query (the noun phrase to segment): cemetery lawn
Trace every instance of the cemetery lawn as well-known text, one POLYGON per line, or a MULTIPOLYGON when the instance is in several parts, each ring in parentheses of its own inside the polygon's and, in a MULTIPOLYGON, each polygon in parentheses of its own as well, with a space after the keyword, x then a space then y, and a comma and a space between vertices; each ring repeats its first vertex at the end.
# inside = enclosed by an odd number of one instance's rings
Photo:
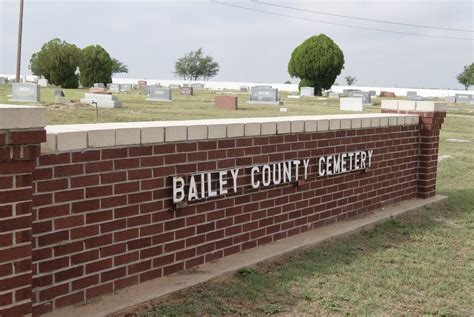
MULTIPOLYGON (((279 106, 267 105, 247 105, 248 94, 234 91, 226 91, 226 93, 232 93, 239 97, 239 111, 231 111, 214 108, 214 97, 216 92, 203 89, 194 89, 195 96, 181 96, 175 88, 172 93, 173 102, 153 102, 145 101, 146 96, 144 90, 140 89, 127 93, 114 93, 123 103, 123 108, 111 109, 99 108, 99 119, 97 119, 95 107, 88 105, 80 105, 79 101, 87 91, 87 89, 63 89, 67 100, 73 101, 66 105, 55 104, 54 87, 41 87, 41 104, 47 108, 47 125, 112 122, 149 121, 172 120, 179 120, 224 118, 313 115, 325 114, 348 113, 339 110, 339 101, 333 99, 310 97, 299 99, 287 99, 288 93, 282 92, 281 96, 284 101, 283 107, 288 108, 288 112, 279 112, 279 106)), ((0 85, 0 104, 26 104, 19 102, 8 102, 11 91, 11 85, 0 85)), ((375 97, 374 106, 366 107, 366 112, 380 112, 380 99, 375 97)), ((465 113, 468 106, 460 107, 456 106, 457 110, 452 110, 458 113, 465 113)))
POLYGON ((324 244, 305 251, 296 252, 276 261, 241 270, 236 276, 223 278, 154 301, 131 312, 133 316, 241 315, 260 316, 276 314, 285 315, 422 315, 474 315, 474 209, 474 113, 466 112, 471 114, 457 115, 449 114, 442 129, 440 155, 451 156, 440 162, 438 176, 438 193, 449 196, 449 202, 444 206, 425 209, 415 214, 403 216, 380 225, 374 229, 324 244), (471 143, 448 142, 447 139, 461 139, 471 143))

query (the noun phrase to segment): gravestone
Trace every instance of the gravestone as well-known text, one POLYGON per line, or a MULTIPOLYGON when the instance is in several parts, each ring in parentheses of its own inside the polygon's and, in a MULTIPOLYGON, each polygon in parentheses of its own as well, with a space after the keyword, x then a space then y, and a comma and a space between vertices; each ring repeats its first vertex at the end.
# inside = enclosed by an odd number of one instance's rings
POLYGON ((315 91, 314 87, 301 87, 300 92, 300 96, 305 97, 313 97, 315 95, 315 91))
POLYGON ((343 89, 343 93, 342 94, 346 96, 351 92, 357 91, 361 91, 360 90, 354 89, 343 89))
POLYGON ((162 86, 158 85, 148 85, 146 86, 145 86, 144 90, 147 95, 151 94, 150 93, 150 90, 155 88, 159 88, 162 86))
POLYGON ((48 80, 44 78, 40 78, 38 81, 38 85, 41 87, 48 87, 49 85, 49 84, 48 80))
POLYGON ((448 96, 443 98, 446 102, 451 103, 455 103, 456 101, 456 97, 454 96, 448 96))
POLYGON ((33 102, 39 102, 40 100, 40 87, 38 84, 28 83, 15 83, 13 84, 12 85, 12 99, 10 99, 10 101, 33 102))
POLYGON ((240 91, 243 92, 248 92, 249 91, 249 87, 247 86, 240 86, 240 91))
POLYGON ((333 99, 339 99, 340 95, 339 93, 331 92, 328 93, 328 98, 333 99))
POLYGON ((102 83, 94 83, 94 86, 92 87, 97 88, 106 88, 106 86, 102 83))
POLYGON ((472 99, 471 95, 467 94, 456 94, 456 103, 465 103, 467 104, 472 99))
POLYGON ((94 105, 97 103, 97 107, 106 108, 121 108, 122 106, 122 102, 117 99, 118 98, 110 94, 104 93, 95 94, 93 93, 85 93, 84 98, 80 99, 80 103, 94 105))
POLYGON ((150 101, 156 101, 171 102, 172 100, 172 93, 171 89, 167 88, 157 87, 150 87, 148 98, 144 99, 150 101))
POLYGON ((350 91, 348 92, 347 97, 351 97, 362 98, 363 103, 366 104, 371 104, 371 97, 369 94, 369 93, 362 91, 357 91, 353 90, 355 91, 350 91))
POLYGON ((204 88, 204 84, 200 83, 195 83, 191 84, 191 87, 197 89, 202 89, 204 88))
POLYGON ((229 110, 237 110, 238 108, 238 99, 236 96, 222 95, 216 95, 215 98, 215 108, 229 110))
POLYGON ((56 89, 54 93, 54 96, 57 97, 65 97, 65 95, 63 91, 64 90, 58 89, 56 89))
POLYGON ((184 87, 180 88, 180 94, 183 95, 189 96, 193 96, 193 89, 194 89, 193 87, 189 87, 183 86, 184 87))
POLYGON ((376 96, 376 91, 372 90, 371 91, 370 89, 369 94, 371 97, 376 96))
POLYGON ((380 97, 396 97, 395 93, 394 92, 382 91, 380 93, 380 97))
POLYGON ((274 88, 270 88, 264 87, 262 89, 261 85, 260 87, 252 87, 250 96, 250 100, 246 102, 252 104, 268 104, 281 105, 282 103, 279 97, 278 89, 274 88))
POLYGON ((0 77, 0 84, 6 84, 6 80, 7 81, 5 77, 0 77))
POLYGON ((147 86, 147 81, 145 80, 139 80, 138 83, 139 88, 143 88, 147 86))
POLYGON ((359 97, 341 97, 340 100, 340 110, 349 111, 363 111, 364 109, 363 102, 363 98, 359 97))
POLYGON ((112 84, 108 84, 108 90, 111 92, 120 92, 121 88, 121 85, 116 83, 110 83, 112 84))
POLYGON ((132 84, 121 84, 120 87, 120 91, 123 92, 130 92, 133 88, 132 84))
POLYGON ((407 97, 412 97, 417 96, 417 91, 407 91, 407 97))

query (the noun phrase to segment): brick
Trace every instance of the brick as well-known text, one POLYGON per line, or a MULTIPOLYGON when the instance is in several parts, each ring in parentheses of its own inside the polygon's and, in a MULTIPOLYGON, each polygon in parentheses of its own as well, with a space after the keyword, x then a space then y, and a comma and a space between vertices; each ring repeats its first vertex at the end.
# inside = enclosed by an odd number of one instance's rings
POLYGON ((10 144, 38 144, 46 141, 46 132, 43 128, 42 130, 26 131, 21 131, 11 132, 10 135, 10 144))

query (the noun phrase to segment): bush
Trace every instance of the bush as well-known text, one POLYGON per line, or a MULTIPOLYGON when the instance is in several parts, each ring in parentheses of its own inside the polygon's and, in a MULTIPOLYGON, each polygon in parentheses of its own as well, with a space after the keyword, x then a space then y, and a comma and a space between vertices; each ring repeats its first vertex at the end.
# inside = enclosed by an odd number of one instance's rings
POLYGON ((33 54, 31 58, 29 67, 34 75, 42 76, 54 85, 60 86, 64 88, 78 88, 78 77, 76 73, 80 60, 81 50, 73 44, 70 44, 57 38, 44 44, 39 52, 33 54))
POLYGON ((323 34, 319 34, 321 35, 310 37, 293 50, 288 66, 288 72, 293 77, 297 77, 301 79, 300 86, 309 86, 314 87, 316 95, 321 95, 321 89, 329 89, 334 83, 344 66, 344 56, 342 50, 330 38, 323 34))
POLYGON ((104 48, 99 45, 92 45, 87 47, 82 50, 81 59, 79 66, 80 72, 80 80, 81 84, 85 87, 91 87, 95 83, 102 83, 105 85, 112 82, 113 60, 104 48))

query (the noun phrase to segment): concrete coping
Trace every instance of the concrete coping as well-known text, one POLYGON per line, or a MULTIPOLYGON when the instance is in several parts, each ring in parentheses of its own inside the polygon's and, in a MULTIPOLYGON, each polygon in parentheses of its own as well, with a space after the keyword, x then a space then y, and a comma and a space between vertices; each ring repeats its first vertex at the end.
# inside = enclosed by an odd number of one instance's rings
POLYGON ((53 153, 57 152, 81 150, 92 148, 117 147, 121 146, 147 144, 220 139, 253 136, 280 135, 294 133, 382 127, 406 125, 415 125, 419 123, 419 116, 415 114, 404 114, 375 113, 371 114, 358 114, 306 116, 225 119, 193 120, 183 121, 160 121, 92 124, 62 125, 46 126, 47 136, 47 141, 42 144, 42 153, 53 153))
POLYGON ((446 111, 446 102, 426 101, 422 101, 400 100, 382 100, 381 107, 383 109, 395 110, 400 111, 405 111, 428 112, 439 112, 446 111))
POLYGON ((46 110, 44 107, 34 106, 18 105, 14 105, 0 104, 0 130, 22 129, 26 129, 43 128, 46 124, 46 110))

